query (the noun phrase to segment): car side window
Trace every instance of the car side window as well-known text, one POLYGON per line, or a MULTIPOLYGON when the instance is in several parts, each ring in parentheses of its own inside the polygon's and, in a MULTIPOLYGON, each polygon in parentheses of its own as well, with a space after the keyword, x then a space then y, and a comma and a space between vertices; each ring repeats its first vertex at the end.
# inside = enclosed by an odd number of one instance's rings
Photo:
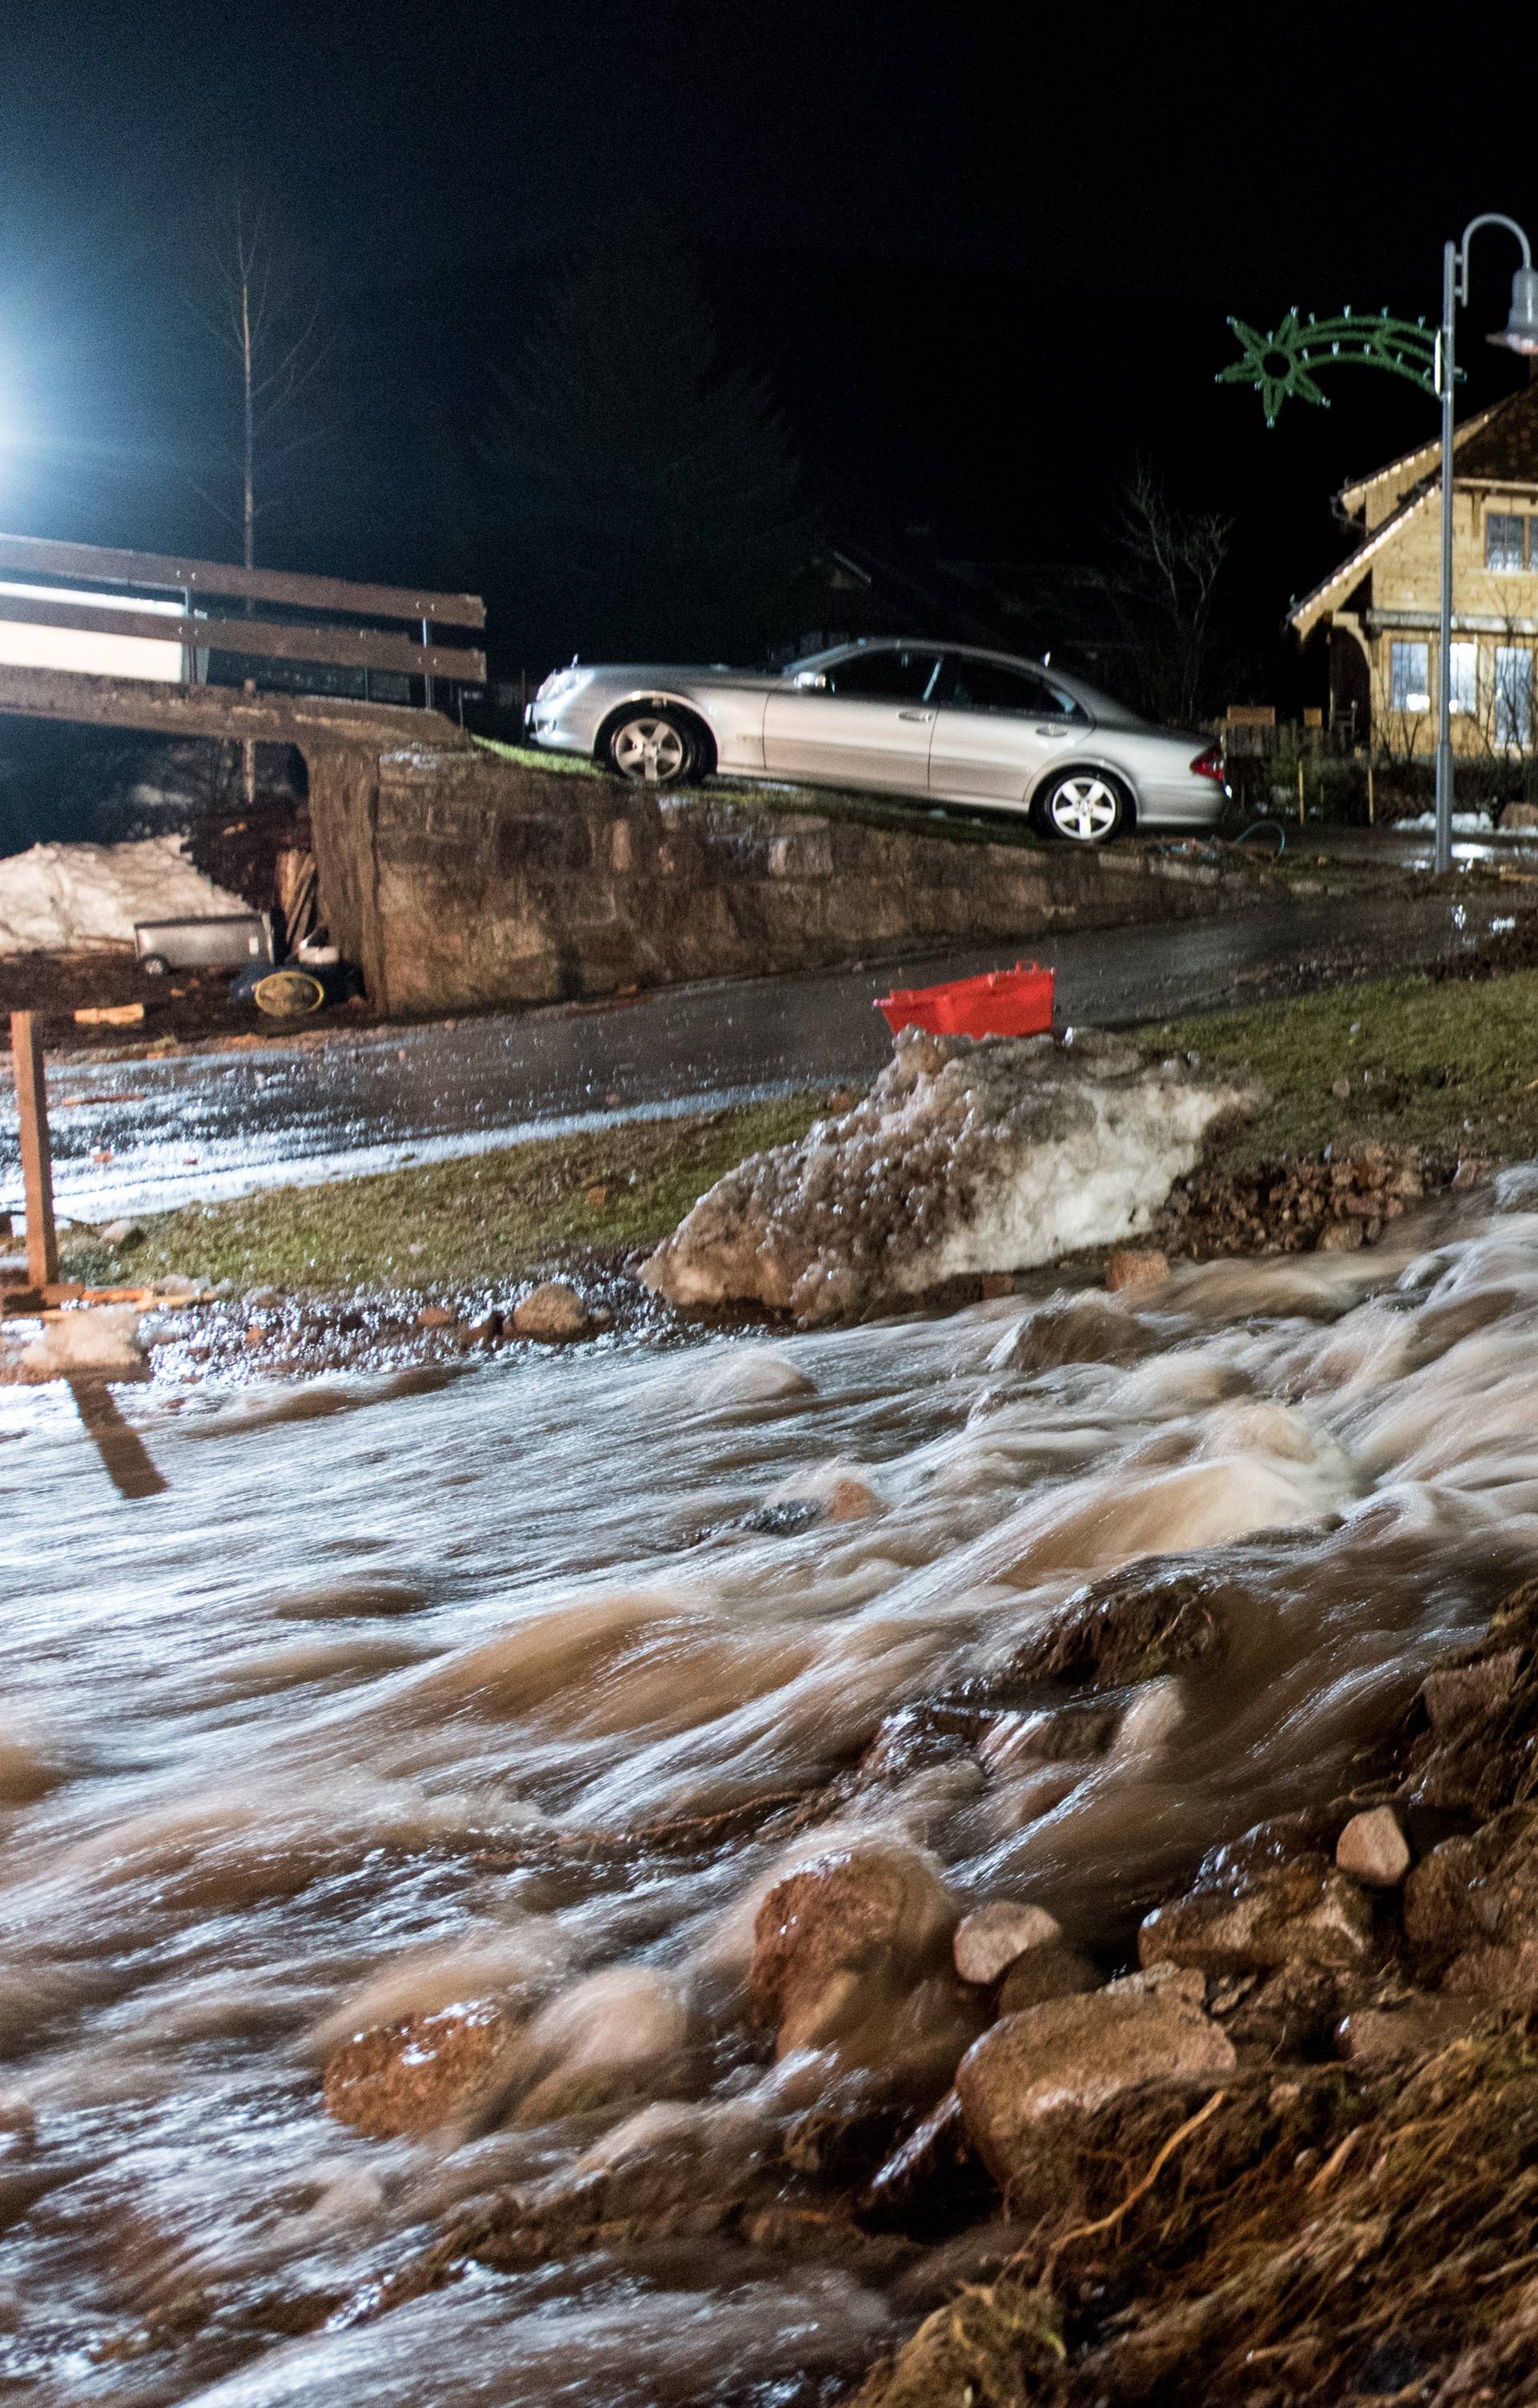
POLYGON ((1086 716, 1079 706, 1041 673, 1011 664, 955 654, 949 660, 943 699, 948 707, 1037 717, 1081 718, 1086 716))
POLYGON ((884 647, 866 650, 826 666, 826 690, 841 696, 902 703, 920 703, 927 699, 940 665, 940 655, 935 651, 912 647, 884 647))

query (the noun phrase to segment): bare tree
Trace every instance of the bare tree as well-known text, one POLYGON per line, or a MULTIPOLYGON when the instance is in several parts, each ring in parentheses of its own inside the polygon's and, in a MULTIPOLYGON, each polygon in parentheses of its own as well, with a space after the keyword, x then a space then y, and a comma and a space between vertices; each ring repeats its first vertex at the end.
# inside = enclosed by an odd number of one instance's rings
POLYGON ((1156 718, 1189 725, 1214 708, 1214 681, 1221 665, 1215 656, 1215 612, 1230 549, 1234 521, 1215 511, 1185 512, 1174 506, 1149 465, 1142 462, 1120 491, 1110 534, 1121 566, 1104 580, 1104 590, 1140 704, 1156 718))
MULTIPOLYGON (((300 406, 324 366, 331 348, 322 327, 320 303, 300 270, 297 249, 272 194, 236 179, 215 216, 199 318, 234 363, 237 408, 230 415, 230 437, 217 448, 214 485, 195 487, 203 500, 239 532, 242 562, 248 569, 256 566, 259 521, 275 506, 286 465, 321 431, 300 406)), ((244 744, 244 800, 255 799, 255 746, 244 744)))

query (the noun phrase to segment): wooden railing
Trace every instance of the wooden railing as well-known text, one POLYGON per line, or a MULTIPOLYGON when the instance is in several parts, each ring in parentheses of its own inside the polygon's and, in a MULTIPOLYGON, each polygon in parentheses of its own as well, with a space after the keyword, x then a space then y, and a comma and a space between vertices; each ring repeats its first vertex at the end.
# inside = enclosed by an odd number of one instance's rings
POLYGON ((69 587, 39 585, 35 595, 0 595, 0 621, 180 644, 193 657, 212 653, 381 673, 424 680, 429 700, 434 681, 478 686, 485 683, 485 653, 477 644, 439 640, 438 629, 482 631, 486 615, 480 596, 422 591, 22 537, 0 536, 0 573, 71 580, 69 587), (181 612, 125 609, 121 603, 92 605, 91 586, 181 596, 181 612), (247 614, 255 603, 312 616, 266 619, 247 614), (382 628, 358 624, 371 619, 408 624, 382 628))

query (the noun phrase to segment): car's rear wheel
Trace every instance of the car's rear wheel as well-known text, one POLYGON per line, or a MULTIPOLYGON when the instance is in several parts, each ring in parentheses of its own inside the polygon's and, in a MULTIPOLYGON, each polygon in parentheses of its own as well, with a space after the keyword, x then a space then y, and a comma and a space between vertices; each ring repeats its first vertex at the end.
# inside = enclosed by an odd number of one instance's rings
POLYGON ((1084 847, 1109 843, 1131 824, 1131 806, 1125 788, 1106 772, 1087 769, 1070 769, 1054 780, 1042 797, 1038 808, 1043 831, 1084 847))
POLYGON ((626 781, 669 787, 686 782, 698 772, 701 750, 694 728, 682 714, 664 708, 636 706, 619 714, 606 732, 601 752, 609 768, 626 781))

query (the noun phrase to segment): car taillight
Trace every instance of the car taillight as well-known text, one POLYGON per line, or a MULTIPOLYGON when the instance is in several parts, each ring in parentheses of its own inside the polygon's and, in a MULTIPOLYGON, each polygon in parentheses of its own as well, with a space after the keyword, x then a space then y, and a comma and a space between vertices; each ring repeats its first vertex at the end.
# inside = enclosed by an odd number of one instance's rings
POLYGON ((1226 782, 1222 747, 1215 743, 1192 760, 1189 766, 1191 774, 1210 779, 1221 784, 1226 782))

